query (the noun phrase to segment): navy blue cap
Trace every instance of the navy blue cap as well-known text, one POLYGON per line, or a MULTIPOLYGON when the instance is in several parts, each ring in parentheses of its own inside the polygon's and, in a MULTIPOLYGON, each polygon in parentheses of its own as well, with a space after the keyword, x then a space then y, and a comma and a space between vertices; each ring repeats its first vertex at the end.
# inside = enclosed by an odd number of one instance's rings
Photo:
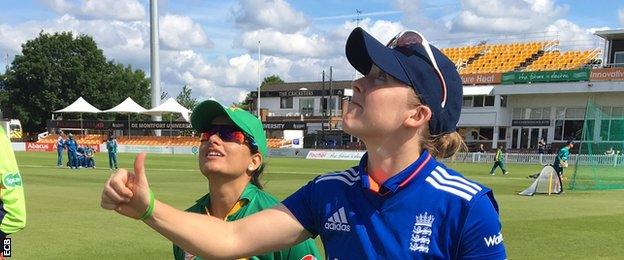
POLYGON ((383 71, 405 84, 410 86, 420 95, 421 101, 432 110, 432 116, 429 125, 429 130, 432 135, 454 132, 460 117, 463 95, 462 82, 454 63, 433 45, 429 45, 438 67, 446 84, 446 99, 443 105, 442 81, 438 78, 437 73, 430 60, 424 47, 420 44, 415 44, 394 48, 387 47, 381 43, 361 28, 358 27, 351 32, 346 44, 346 56, 351 65, 363 75, 367 75, 374 64, 383 71))

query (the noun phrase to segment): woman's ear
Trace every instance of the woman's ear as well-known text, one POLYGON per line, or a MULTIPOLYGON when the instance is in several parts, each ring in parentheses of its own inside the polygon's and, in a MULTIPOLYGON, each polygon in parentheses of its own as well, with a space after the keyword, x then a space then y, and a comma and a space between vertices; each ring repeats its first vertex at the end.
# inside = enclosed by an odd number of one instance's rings
POLYGON ((250 163, 247 169, 251 172, 255 171, 257 169, 261 166, 263 159, 261 153, 257 152, 253 154, 252 153, 250 163))
POLYGON ((425 105, 421 104, 406 111, 407 116, 403 124, 407 127, 415 128, 419 128, 424 125, 428 125, 432 115, 431 109, 425 105))

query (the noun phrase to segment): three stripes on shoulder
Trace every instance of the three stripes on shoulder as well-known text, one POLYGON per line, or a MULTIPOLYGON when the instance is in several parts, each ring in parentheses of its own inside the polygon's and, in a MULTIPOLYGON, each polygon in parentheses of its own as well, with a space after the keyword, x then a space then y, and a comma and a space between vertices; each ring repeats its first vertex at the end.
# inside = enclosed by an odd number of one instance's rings
POLYGON ((317 183, 321 181, 333 180, 337 180, 343 182, 348 185, 351 186, 357 182, 360 178, 359 173, 355 172, 355 168, 350 168, 346 170, 341 172, 338 172, 327 174, 322 175, 316 179, 315 183, 317 183))
POLYGON ((453 194, 462 198, 468 201, 470 201, 482 188, 478 185, 465 179, 465 178, 458 176, 450 175, 443 167, 437 166, 430 174, 425 180, 436 189, 444 191, 453 194))
MULTIPOLYGON (((437 166, 424 180, 436 189, 444 191, 460 197, 468 201, 470 201, 482 188, 478 185, 459 176, 450 175, 444 168, 437 166)), ((335 180, 340 181, 350 186, 354 185, 360 178, 359 173, 355 171, 355 168, 350 168, 344 171, 322 175, 316 179, 315 184, 322 181, 335 180)))

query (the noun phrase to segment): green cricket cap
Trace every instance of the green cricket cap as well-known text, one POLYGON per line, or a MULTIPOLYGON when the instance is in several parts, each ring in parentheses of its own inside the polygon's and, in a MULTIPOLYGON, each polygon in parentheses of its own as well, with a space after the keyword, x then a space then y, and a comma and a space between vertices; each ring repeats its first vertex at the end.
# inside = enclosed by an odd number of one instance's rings
POLYGON ((266 158, 268 155, 267 142, 261 121, 254 115, 243 109, 235 107, 224 107, 218 102, 211 100, 207 100, 202 102, 194 108, 191 117, 191 122, 193 129, 200 133, 206 132, 212 128, 212 122, 217 116, 225 115, 230 118, 232 122, 246 134, 254 140, 262 156, 266 158))

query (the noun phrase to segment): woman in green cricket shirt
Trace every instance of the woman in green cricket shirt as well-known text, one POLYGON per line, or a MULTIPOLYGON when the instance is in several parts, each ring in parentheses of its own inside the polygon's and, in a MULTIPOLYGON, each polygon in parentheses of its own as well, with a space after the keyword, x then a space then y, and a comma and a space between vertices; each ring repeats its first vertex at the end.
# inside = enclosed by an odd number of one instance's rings
POLYGON ((505 165, 505 158, 502 145, 499 145, 495 156, 495 161, 490 172, 490 175, 495 175, 495 171, 497 167, 500 167, 503 172, 503 175, 507 175, 509 173, 506 168, 505 165))
MULTIPOLYGON (((226 108, 214 101, 204 101, 195 108, 192 114, 191 122, 194 129, 201 134, 201 142, 198 155, 199 167, 202 173, 208 180, 209 193, 196 201, 187 211, 202 214, 208 214, 229 221, 233 221, 252 214, 266 208, 270 208, 278 204, 278 200, 262 190, 260 179, 264 166, 263 159, 267 159, 267 151, 266 140, 262 124, 256 117, 244 110, 236 108, 226 108)), ((248 257, 252 259, 312 259, 321 257, 313 239, 309 239, 293 247, 270 253, 248 257)), ((200 259, 192 254, 175 245, 173 251, 176 259, 200 259)))

